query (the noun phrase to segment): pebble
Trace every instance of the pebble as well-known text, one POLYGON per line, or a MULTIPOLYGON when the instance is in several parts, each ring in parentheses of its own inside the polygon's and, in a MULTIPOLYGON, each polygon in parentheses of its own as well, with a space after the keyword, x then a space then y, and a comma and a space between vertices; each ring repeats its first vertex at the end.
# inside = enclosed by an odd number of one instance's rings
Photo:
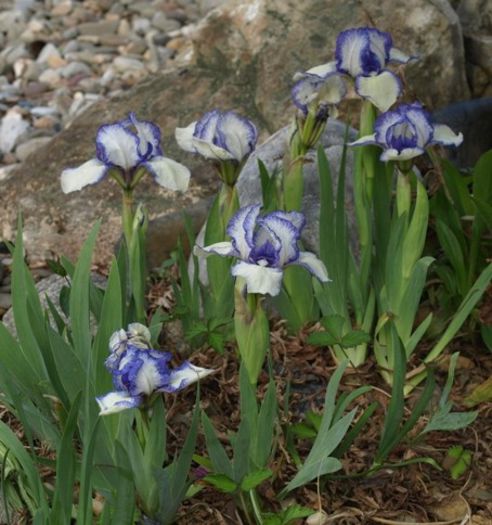
POLYGON ((0 16, 0 181, 7 179, 12 171, 33 152, 46 145, 53 135, 68 126, 73 119, 102 96, 116 95, 152 74, 171 66, 185 35, 190 33, 200 17, 220 0, 137 0, 1 0, 0 16))

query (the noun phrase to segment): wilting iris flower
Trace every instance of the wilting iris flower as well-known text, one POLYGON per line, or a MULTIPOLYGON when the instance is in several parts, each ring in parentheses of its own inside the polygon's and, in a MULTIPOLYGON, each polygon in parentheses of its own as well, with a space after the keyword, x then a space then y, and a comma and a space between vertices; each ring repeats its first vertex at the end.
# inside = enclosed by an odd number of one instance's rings
POLYGON ((106 415, 119 412, 126 409, 139 407, 144 404, 146 399, 154 393, 165 392, 173 393, 180 390, 210 374, 212 370, 197 367, 186 361, 177 368, 171 369, 168 364, 172 357, 170 353, 158 351, 150 348, 146 349, 127 344, 126 349, 122 352, 117 364, 112 370, 114 391, 96 398, 100 408, 100 415, 106 415))
POLYGON ((381 114, 376 120, 374 128, 375 134, 362 137, 349 145, 354 146, 358 145, 375 144, 385 149, 380 157, 382 161, 403 161, 411 159, 424 153, 425 148, 430 145, 437 144, 448 146, 459 146, 463 140, 463 133, 455 134, 448 126, 441 124, 432 124, 429 115, 419 103, 401 105, 394 110, 381 114))
POLYGON ((127 330, 121 329, 113 333, 109 341, 109 346, 110 354, 105 362, 107 368, 111 373, 118 365, 121 357, 126 350, 128 345, 131 345, 138 348, 147 349, 151 349, 151 335, 149 330, 146 326, 139 323, 132 323, 128 325, 127 330))
POLYGON ((248 293, 268 294, 275 297, 280 292, 284 268, 289 265, 294 264, 303 266, 322 282, 329 281, 324 264, 312 253, 299 250, 298 244, 305 221, 303 214, 296 212, 288 212, 278 211, 259 217, 261 205, 251 205, 242 208, 232 217, 227 228, 227 233, 231 238, 231 242, 220 242, 204 247, 195 246, 195 254, 200 255, 218 254, 224 256, 232 256, 240 259, 232 268, 232 276, 245 278, 248 293))
POLYGON ((132 190, 145 172, 149 173, 159 185, 167 189, 183 191, 187 188, 190 176, 188 168, 171 159, 164 157, 160 144, 161 136, 159 127, 151 122, 138 120, 133 112, 126 119, 101 126, 96 134, 96 158, 89 160, 78 167, 64 170, 61 175, 61 185, 64 193, 77 191, 88 185, 94 184, 100 181, 108 174, 114 178, 125 190, 132 190))
POLYGON ((253 151, 256 145, 258 134, 255 125, 249 120, 231 111, 222 112, 218 110, 214 110, 207 113, 199 120, 192 123, 184 128, 176 128, 175 135, 179 146, 186 151, 200 154, 206 158, 222 161, 232 160, 241 163, 243 159, 253 151))
MULTIPOLYGON (((313 68, 294 77, 298 82, 294 88, 293 94, 295 102, 301 109, 318 90, 327 89, 333 99, 337 99, 337 83, 341 80, 335 81, 338 75, 348 75, 355 80, 355 89, 358 95, 369 100, 381 111, 386 111, 393 105, 402 92, 401 80, 393 73, 386 68, 391 63, 403 64, 409 62, 412 58, 393 46, 391 35, 374 28, 363 27, 349 29, 340 33, 337 38, 335 56, 336 60, 313 68)), ((338 98, 342 98, 343 89, 338 88, 338 98)))
POLYGON ((311 105, 315 111, 326 106, 336 106, 344 97, 347 90, 344 81, 337 71, 334 62, 314 67, 303 73, 296 73, 294 76, 295 83, 291 92, 293 102, 301 111, 306 116, 311 105))

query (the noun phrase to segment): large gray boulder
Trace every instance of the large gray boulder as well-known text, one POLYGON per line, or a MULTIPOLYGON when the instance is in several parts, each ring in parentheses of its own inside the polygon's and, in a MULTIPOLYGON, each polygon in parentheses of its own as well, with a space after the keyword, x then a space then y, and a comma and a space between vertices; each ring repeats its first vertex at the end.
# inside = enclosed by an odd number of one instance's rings
MULTIPOLYGON (((396 47, 421 57, 419 61, 404 68, 408 99, 419 98, 432 109, 468 97, 461 32, 457 17, 446 0, 382 0, 376 3, 371 0, 245 0, 229 2, 212 12, 192 31, 185 35, 176 69, 165 71, 117 98, 99 101, 79 117, 47 146, 29 156, 21 169, 5 174, 0 197, 0 220, 3 238, 12 238, 18 209, 23 210, 25 225, 25 242, 31 260, 41 260, 62 252, 74 260, 90 227, 98 217, 104 221, 94 262, 106 265, 113 252, 113 247, 120 234, 120 190, 108 181, 69 195, 62 195, 59 184, 59 176, 63 168, 80 164, 94 155, 94 137, 99 125, 124 117, 131 109, 141 118, 156 121, 163 130, 165 153, 189 165, 192 171, 192 183, 189 191, 181 196, 159 189, 148 180, 138 189, 138 197, 145 201, 151 217, 151 253, 160 252, 150 263, 159 264, 180 229, 179 217, 184 210, 194 213, 196 222, 203 220, 207 200, 216 190, 218 182, 211 164, 179 151, 171 137, 175 127, 187 124, 211 108, 235 109, 253 119, 265 137, 288 123, 294 114, 289 96, 293 73, 332 59, 337 34, 345 28, 362 25, 374 25, 392 34, 396 47)), ((341 108, 342 114, 357 115, 353 93, 341 108)))

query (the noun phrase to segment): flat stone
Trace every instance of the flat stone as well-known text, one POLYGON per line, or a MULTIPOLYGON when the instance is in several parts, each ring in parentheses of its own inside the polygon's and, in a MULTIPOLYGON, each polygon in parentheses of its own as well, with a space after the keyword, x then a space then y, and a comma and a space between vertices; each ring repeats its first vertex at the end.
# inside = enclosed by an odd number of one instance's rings
POLYGON ((39 81, 52 87, 56 87, 56 86, 60 85, 62 79, 59 70, 49 68, 42 72, 39 77, 39 81))
POLYGON ((113 65, 115 70, 119 72, 126 73, 129 71, 137 71, 145 69, 145 65, 141 61, 134 58, 127 57, 121 56, 117 56, 113 61, 113 65))
POLYGON ((29 123, 22 118, 18 111, 13 110, 9 110, 2 119, 0 125, 0 151, 4 153, 10 152, 15 146, 19 137, 29 128, 29 123))
POLYGON ((61 76, 65 78, 69 78, 77 75, 88 76, 92 76, 92 71, 90 67, 86 64, 82 62, 71 62, 64 67, 60 71, 61 76))
POLYGON ((78 30, 81 35, 98 36, 102 34, 109 34, 116 33, 119 25, 119 21, 104 21, 92 22, 87 22, 83 23, 78 26, 78 30))
POLYGON ((37 137, 29 140, 17 146, 15 153, 17 158, 20 162, 24 162, 30 155, 39 149, 47 145, 51 141, 51 137, 37 137))
POLYGON ((151 20, 152 26, 161 31, 165 33, 171 32, 171 31, 179 29, 182 25, 177 20, 169 18, 161 11, 157 11, 154 15, 151 20))

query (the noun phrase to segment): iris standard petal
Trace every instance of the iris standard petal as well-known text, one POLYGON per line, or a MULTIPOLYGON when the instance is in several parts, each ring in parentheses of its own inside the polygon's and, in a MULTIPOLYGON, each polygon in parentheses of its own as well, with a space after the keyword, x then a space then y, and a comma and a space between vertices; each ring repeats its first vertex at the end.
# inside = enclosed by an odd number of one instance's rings
POLYGON ((321 79, 314 77, 305 76, 305 77, 297 81, 294 85, 291 91, 292 100, 296 107, 298 107, 305 115, 308 111, 308 106, 316 99, 319 90, 323 83, 321 79))
POLYGON ((184 191, 187 189, 191 175, 189 169, 183 165, 169 158, 161 156, 157 156, 142 164, 149 172, 157 183, 164 188, 174 191, 184 191))
POLYGON ((207 142, 212 143, 216 134, 216 129, 221 115, 220 111, 215 109, 211 111, 204 114, 201 119, 197 121, 195 128, 194 137, 203 140, 207 142))
POLYGON ((363 73, 361 58, 364 51, 369 45, 367 33, 361 28, 349 29, 342 32, 337 36, 335 53, 337 70, 355 77, 363 73))
POLYGON ((392 148, 387 149, 380 155, 380 160, 385 162, 388 161, 402 161, 411 159, 421 155, 425 152, 421 147, 415 147, 413 148, 406 148, 400 151, 396 149, 392 148))
POLYGON ((109 168, 102 162, 96 159, 92 159, 75 168, 65 169, 61 175, 61 185, 63 193, 68 193, 79 190, 88 185, 95 184, 104 178, 109 168))
POLYGON ((256 145, 258 134, 257 130, 253 123, 247 119, 229 110, 228 112, 222 113, 219 119, 216 130, 216 136, 214 141, 219 146, 226 150, 239 162, 247 155, 253 151, 256 145))
POLYGON ((415 130, 417 137, 417 146, 423 148, 429 143, 433 136, 433 127, 430 122, 430 117, 420 104, 411 104, 409 105, 403 105, 398 108, 399 112, 414 125, 415 130))
MULTIPOLYGON (((257 222, 260 228, 266 228, 279 240, 278 266, 282 267, 296 260, 299 255, 299 250, 297 243, 300 238, 300 231, 293 223, 286 218, 287 213, 281 213, 273 212, 258 220, 257 222)), ((257 243, 255 238, 255 245, 257 243)))
POLYGON ((387 146, 386 140, 388 133, 388 131, 391 127, 399 122, 401 122, 402 118, 399 112, 395 111, 387 111, 378 116, 375 122, 374 127, 375 134, 374 135, 377 142, 382 146, 387 146))
POLYGON ((129 120, 135 129, 139 140, 139 152, 142 157, 147 157, 150 149, 150 155, 154 156, 158 155, 162 155, 161 144, 160 146, 161 138, 161 133, 159 127, 153 123, 149 121, 137 120, 135 113, 129 113, 129 120), (149 148, 149 143, 151 147, 149 148))
POLYGON ((226 233, 231 237, 233 246, 240 257, 242 259, 246 260, 249 256, 250 252, 253 247, 253 240, 255 224, 261 209, 261 205, 250 205, 242 208, 232 217, 227 226, 226 233))
POLYGON ((282 270, 278 268, 274 268, 252 264, 242 261, 240 261, 232 267, 231 272, 234 277, 241 277, 245 279, 248 294, 249 293, 268 294, 272 296, 276 296, 280 293, 283 274, 282 270))
POLYGON ((356 92, 363 98, 370 100, 380 111, 385 112, 394 104, 401 93, 402 88, 400 79, 393 73, 389 71, 383 71, 379 74, 370 76, 360 76, 356 77, 355 88, 356 92))
POLYGON ((314 254, 310 252, 300 251, 298 259, 293 263, 305 267, 308 271, 322 282, 329 282, 330 280, 328 276, 326 267, 322 261, 314 254))
POLYGON ((171 370, 168 383, 159 390, 169 392, 174 392, 185 388, 191 384, 196 382, 214 372, 214 370, 202 368, 194 365, 186 361, 178 367, 172 370, 171 370))
POLYGON ((446 125, 440 124, 434 124, 433 129, 433 134, 432 143, 437 144, 448 146, 459 146, 463 141, 463 134, 461 133, 455 134, 451 128, 446 125))
POLYGON ((128 170, 139 164, 141 157, 139 153, 139 141, 137 135, 127 129, 120 121, 116 123, 104 125, 99 128, 96 137, 96 153, 97 158, 106 164, 120 167, 124 170, 128 170))
POLYGON ((239 256, 238 252, 234 248, 232 243, 227 241, 223 241, 208 246, 202 247, 198 245, 194 245, 193 251, 194 255, 199 256, 206 257, 213 254, 223 256, 239 256))
POLYGON ((196 151, 193 144, 193 139, 197 122, 195 121, 186 127, 182 128, 175 128, 175 137, 179 147, 185 151, 194 153, 196 151))
POLYGON ((130 396, 127 392, 122 391, 118 392, 111 392, 103 396, 95 397, 100 409, 99 415, 103 416, 120 412, 127 409, 139 407, 142 402, 142 396, 130 396))

